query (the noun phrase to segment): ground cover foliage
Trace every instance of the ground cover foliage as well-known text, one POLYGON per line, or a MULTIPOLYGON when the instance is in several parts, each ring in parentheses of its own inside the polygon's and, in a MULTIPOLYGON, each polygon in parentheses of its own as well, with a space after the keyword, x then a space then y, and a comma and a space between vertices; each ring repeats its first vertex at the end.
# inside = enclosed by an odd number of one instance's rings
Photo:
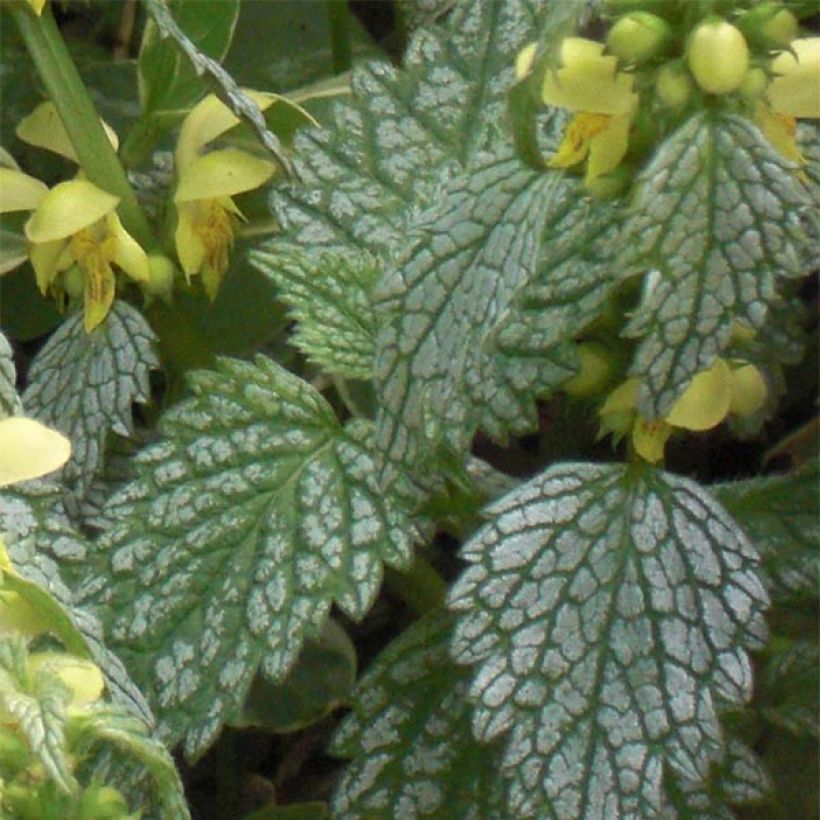
MULTIPOLYGON (((0 241, 0 417, 33 417, 71 439, 71 459, 53 475, 0 488, 0 711, 0 814, 11 817, 380 818, 700 818, 816 816, 818 544, 817 375, 817 114, 779 110, 777 60, 798 53, 795 87, 820 64, 810 4, 717 0, 472 0, 368 4, 178 0, 79 5, 2 0, 2 170, 67 185, 77 171, 117 198, 117 214, 142 251, 91 264, 75 235, 39 238, 49 192, 27 206, 3 207, 0 241), (59 37, 99 115, 119 132, 120 183, 89 161, 37 43, 59 37), (735 85, 725 78, 733 51, 703 68, 693 45, 717 16, 743 40, 746 64, 735 85), (77 152, 55 159, 18 124, 49 98, 77 152), (38 657, 60 652, 101 671, 106 688, 80 703, 75 681, 38 657), (591 110, 591 97, 629 88, 625 111, 591 110)), ((112 204, 83 240, 113 223, 112 204)))

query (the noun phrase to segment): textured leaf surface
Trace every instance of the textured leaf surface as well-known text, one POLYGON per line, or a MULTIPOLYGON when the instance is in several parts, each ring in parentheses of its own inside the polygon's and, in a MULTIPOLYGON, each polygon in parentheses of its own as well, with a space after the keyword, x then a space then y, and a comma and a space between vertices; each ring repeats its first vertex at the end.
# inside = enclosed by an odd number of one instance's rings
POLYGON ((262 356, 254 364, 221 359, 216 370, 197 372, 190 381, 194 396, 169 412, 160 425, 165 437, 137 458, 138 477, 110 502, 110 519, 119 522, 102 536, 99 547, 100 573, 84 587, 84 595, 106 605, 110 641, 155 705, 166 737, 171 743, 185 736, 187 754, 198 755, 214 737, 224 719, 239 707, 258 667, 271 682, 281 682, 295 661, 305 639, 317 637, 333 602, 353 618, 362 617, 379 588, 383 560, 400 567, 409 560, 408 526, 375 484, 373 460, 363 438, 368 431, 340 427, 330 407, 315 389, 262 356))
POLYGON ((491 521, 464 546, 463 557, 472 564, 451 590, 451 608, 461 612, 452 647, 457 662, 478 666, 469 692, 475 703, 473 730, 482 741, 509 732, 503 766, 511 780, 509 810, 512 817, 611 818, 657 815, 662 805, 662 770, 665 765, 694 783, 705 779, 710 761, 721 756, 721 735, 716 716, 716 700, 738 702, 751 696, 751 670, 744 648, 761 647, 765 631, 761 615, 767 596, 755 572, 757 555, 735 523, 706 492, 688 480, 657 471, 605 465, 564 464, 550 469, 488 507, 491 521))
POLYGON ((536 38, 540 4, 526 0, 499 3, 478 1, 459 4, 442 30, 419 31, 412 40, 399 71, 383 61, 358 66, 351 76, 352 103, 336 107, 332 127, 300 134, 296 139, 294 163, 300 185, 277 191, 270 204, 288 238, 305 247, 354 248, 388 256, 404 245, 407 225, 417 209, 434 202, 439 186, 459 164, 466 165, 477 150, 487 146, 490 140, 508 140, 498 126, 504 119, 505 91, 512 81, 514 56, 526 43, 536 38))
POLYGON ((694 116, 663 144, 640 176, 635 212, 627 224, 619 264, 629 273, 649 270, 640 305, 626 332, 642 339, 631 371, 644 379, 640 394, 641 410, 649 419, 663 414, 696 373, 708 368, 729 342, 733 322, 738 320, 757 330, 763 325, 769 305, 777 299, 777 277, 798 277, 805 274, 801 259, 807 240, 800 222, 810 203, 807 193, 789 165, 780 158, 757 129, 743 118, 705 114, 694 116))
POLYGON ((154 334, 140 313, 125 302, 117 301, 104 322, 91 335, 84 331, 82 313, 74 314, 52 335, 34 359, 29 372, 29 384, 23 396, 25 410, 48 425, 64 432, 72 441, 72 457, 63 470, 63 478, 82 496, 104 463, 106 434, 110 431, 128 437, 132 430, 131 404, 136 401, 146 402, 150 399, 148 373, 159 365, 154 348, 154 334))
POLYGON ((756 700, 761 706, 762 715, 771 723, 782 728, 795 735, 820 739, 820 716, 817 697, 820 650, 816 643, 804 640, 794 640, 776 639, 771 648, 760 678, 756 700))
POLYGON ((355 379, 369 379, 372 375, 376 336, 378 325, 371 296, 380 268, 372 257, 361 255, 355 256, 325 253, 317 257, 299 253, 282 245, 276 245, 274 250, 258 250, 255 254, 255 262, 282 290, 281 298, 291 306, 291 316, 298 322, 293 342, 313 361, 331 372, 355 379))
MULTIPOLYGON (((129 676, 122 663, 104 643, 102 625, 95 615, 77 604, 71 587, 80 581, 76 568, 88 555, 89 545, 83 536, 72 527, 63 509, 59 488, 49 482, 33 481, 21 486, 3 488, 0 492, 0 526, 14 568, 23 578, 47 591, 60 606, 73 627, 81 635, 91 656, 105 675, 108 688, 116 702, 124 706, 149 726, 153 726, 154 719, 146 700, 129 676)), ((67 648, 78 651, 66 641, 67 648)))
POLYGON ((815 459, 799 470, 787 474, 720 485, 713 489, 722 503, 742 525, 762 555, 763 563, 775 602, 795 596, 815 597, 820 587, 820 518, 818 514, 818 489, 820 485, 820 460, 815 459))
POLYGON ((336 790, 333 803, 334 816, 348 818, 446 818, 454 820, 477 818, 504 820, 508 817, 504 805, 505 785, 499 773, 500 749, 477 743, 471 735, 467 671, 454 665, 447 652, 454 619, 448 613, 438 613, 418 622, 392 643, 379 657, 360 682, 353 709, 336 734, 331 750, 336 755, 352 758, 336 790))
MULTIPOLYGON (((478 382, 486 373, 484 345, 510 308, 515 294, 534 270, 539 251, 541 232, 548 213, 563 208, 570 187, 562 176, 538 174, 522 165, 516 157, 481 155, 475 168, 455 178, 440 206, 432 208, 419 223, 424 228, 395 266, 395 273, 384 283, 379 296, 396 315, 379 335, 375 377, 381 401, 376 434, 377 445, 389 461, 413 470, 435 444, 443 440, 456 447, 464 445, 476 421, 464 387, 466 381, 478 382)), ((384 475, 388 479, 396 470, 389 464, 384 475)))
POLYGON ((11 348, 5 336, 0 331, 0 418, 21 414, 22 406, 16 390, 16 371, 13 360, 11 348))

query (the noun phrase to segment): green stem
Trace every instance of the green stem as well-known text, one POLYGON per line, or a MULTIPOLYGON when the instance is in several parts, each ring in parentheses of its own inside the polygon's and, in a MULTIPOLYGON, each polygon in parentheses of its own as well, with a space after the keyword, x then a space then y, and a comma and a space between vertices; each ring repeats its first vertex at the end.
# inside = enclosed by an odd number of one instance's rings
POLYGON ((352 59, 349 26, 349 12, 346 0, 324 0, 328 19, 333 71, 336 75, 351 69, 352 59))
POLYGON ((446 595, 447 585, 435 569, 417 552, 412 565, 408 570, 400 572, 386 566, 385 581, 390 591, 402 599, 407 606, 420 616, 441 606, 446 595))
POLYGON ((120 199, 118 212, 125 228, 146 250, 152 249, 156 242, 147 219, 128 180, 125 172, 106 135, 99 117, 48 6, 38 18, 29 7, 12 4, 9 8, 47 92, 54 104, 75 150, 81 167, 89 181, 120 199))

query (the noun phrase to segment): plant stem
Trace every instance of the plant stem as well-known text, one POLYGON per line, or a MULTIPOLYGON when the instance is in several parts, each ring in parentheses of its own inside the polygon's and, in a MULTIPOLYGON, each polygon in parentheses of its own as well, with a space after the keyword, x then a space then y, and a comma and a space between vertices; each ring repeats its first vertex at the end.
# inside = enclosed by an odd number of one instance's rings
POLYGON ((48 6, 44 8, 42 15, 38 18, 28 7, 12 4, 9 8, 49 96, 56 108, 77 155, 81 167, 89 181, 120 199, 118 212, 125 228, 146 250, 152 249, 156 242, 148 222, 117 156, 106 135, 99 117, 48 6))
POLYGON ((342 73, 350 69, 352 62, 349 27, 349 11, 345 0, 324 0, 328 19, 333 71, 336 74, 342 73))
POLYGON ((402 599, 404 603, 418 615, 422 615, 441 606, 446 595, 447 585, 435 569, 417 552, 410 568, 405 571, 398 571, 386 566, 385 581, 390 591, 402 599))

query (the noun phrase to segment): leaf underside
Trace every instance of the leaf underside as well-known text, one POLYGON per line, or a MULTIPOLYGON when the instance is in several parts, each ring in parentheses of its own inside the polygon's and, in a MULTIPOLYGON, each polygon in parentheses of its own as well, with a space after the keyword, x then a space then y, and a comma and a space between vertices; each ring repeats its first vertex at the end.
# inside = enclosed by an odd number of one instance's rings
POLYGON ((607 818, 656 815, 661 810, 663 767, 695 783, 705 780, 710 762, 722 756, 722 738, 715 711, 722 702, 744 702, 751 694, 751 669, 744 648, 761 648, 765 634, 762 616, 767 596, 755 572, 757 556, 736 525, 710 496, 691 481, 647 468, 640 472, 618 465, 565 464, 553 467, 489 507, 490 522, 464 546, 462 556, 472 565, 452 587, 450 607, 461 613, 452 645, 456 661, 477 667, 469 693, 474 702, 473 730, 480 741, 507 735, 503 767, 510 780, 508 812, 514 817, 607 818))

